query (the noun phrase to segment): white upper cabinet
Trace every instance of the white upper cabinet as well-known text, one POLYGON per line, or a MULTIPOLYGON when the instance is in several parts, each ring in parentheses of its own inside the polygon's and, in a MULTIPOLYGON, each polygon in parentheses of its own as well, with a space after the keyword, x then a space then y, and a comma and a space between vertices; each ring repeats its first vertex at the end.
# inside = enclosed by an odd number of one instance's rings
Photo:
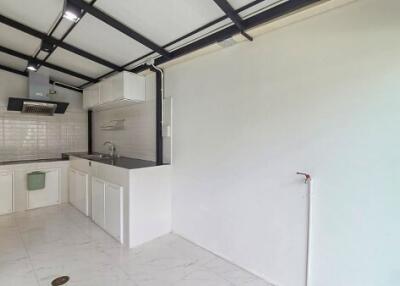
POLYGON ((89 109, 94 108, 94 107, 99 105, 100 103, 100 84, 98 83, 99 84, 95 84, 87 88, 83 91, 83 105, 85 109, 89 109))
POLYGON ((145 77, 128 72, 121 72, 87 88, 83 92, 83 104, 85 109, 93 109, 98 110, 124 106, 127 104, 132 104, 146 101, 145 100, 145 77))

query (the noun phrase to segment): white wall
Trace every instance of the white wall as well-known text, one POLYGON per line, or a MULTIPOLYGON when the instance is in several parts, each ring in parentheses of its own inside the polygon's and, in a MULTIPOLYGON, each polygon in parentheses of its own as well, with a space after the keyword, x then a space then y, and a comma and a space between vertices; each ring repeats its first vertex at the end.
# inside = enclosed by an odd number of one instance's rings
POLYGON ((49 117, 29 114, 22 114, 18 112, 7 111, 8 97, 27 97, 28 93, 28 78, 4 71, 0 71, 0 161, 25 160, 60 157, 62 152, 72 152, 87 151, 87 112, 82 109, 82 94, 60 87, 56 87, 57 94, 54 96, 54 100, 66 101, 70 103, 66 113, 49 117))
POLYGON ((400 285, 399 243, 400 191, 400 134, 400 56, 400 3, 396 0, 361 0, 349 5, 271 32, 250 43, 244 43, 207 56, 169 68, 166 77, 167 93, 174 98, 174 158, 172 176, 173 200, 173 231, 279 285, 290 286, 304 285, 306 187, 295 171, 309 171, 315 179, 314 209, 311 254, 311 286, 355 286, 400 285))

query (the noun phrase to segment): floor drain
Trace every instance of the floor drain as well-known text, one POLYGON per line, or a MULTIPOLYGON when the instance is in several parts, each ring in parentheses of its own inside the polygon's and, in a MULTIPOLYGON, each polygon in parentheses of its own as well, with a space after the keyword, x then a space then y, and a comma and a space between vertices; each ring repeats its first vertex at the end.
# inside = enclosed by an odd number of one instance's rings
POLYGON ((59 277, 53 280, 51 284, 53 286, 58 286, 66 284, 70 279, 68 276, 62 276, 60 277, 59 277))

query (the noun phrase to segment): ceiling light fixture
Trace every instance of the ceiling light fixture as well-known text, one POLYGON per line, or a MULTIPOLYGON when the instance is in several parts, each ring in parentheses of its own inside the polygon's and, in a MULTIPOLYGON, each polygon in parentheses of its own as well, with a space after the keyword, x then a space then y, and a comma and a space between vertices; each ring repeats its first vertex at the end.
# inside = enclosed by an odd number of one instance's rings
POLYGON ((63 17, 68 20, 76 23, 79 21, 82 15, 83 10, 70 3, 68 0, 65 0, 64 2, 63 17))
POLYGON ((31 71, 35 71, 35 72, 37 71, 39 67, 39 63, 37 61, 33 60, 28 60, 28 62, 27 69, 31 71))
POLYGON ((40 50, 47 53, 51 53, 54 50, 55 46, 55 45, 50 43, 43 40, 42 39, 40 50))

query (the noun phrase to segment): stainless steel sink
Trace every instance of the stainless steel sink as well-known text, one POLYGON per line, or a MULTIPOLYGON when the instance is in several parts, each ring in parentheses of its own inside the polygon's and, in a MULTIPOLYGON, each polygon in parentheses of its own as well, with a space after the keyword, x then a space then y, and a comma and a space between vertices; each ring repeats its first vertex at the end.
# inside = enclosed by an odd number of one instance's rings
POLYGON ((102 154, 89 154, 91 155, 87 154, 89 155, 83 155, 82 157, 89 160, 106 160, 111 158, 110 156, 102 154))

